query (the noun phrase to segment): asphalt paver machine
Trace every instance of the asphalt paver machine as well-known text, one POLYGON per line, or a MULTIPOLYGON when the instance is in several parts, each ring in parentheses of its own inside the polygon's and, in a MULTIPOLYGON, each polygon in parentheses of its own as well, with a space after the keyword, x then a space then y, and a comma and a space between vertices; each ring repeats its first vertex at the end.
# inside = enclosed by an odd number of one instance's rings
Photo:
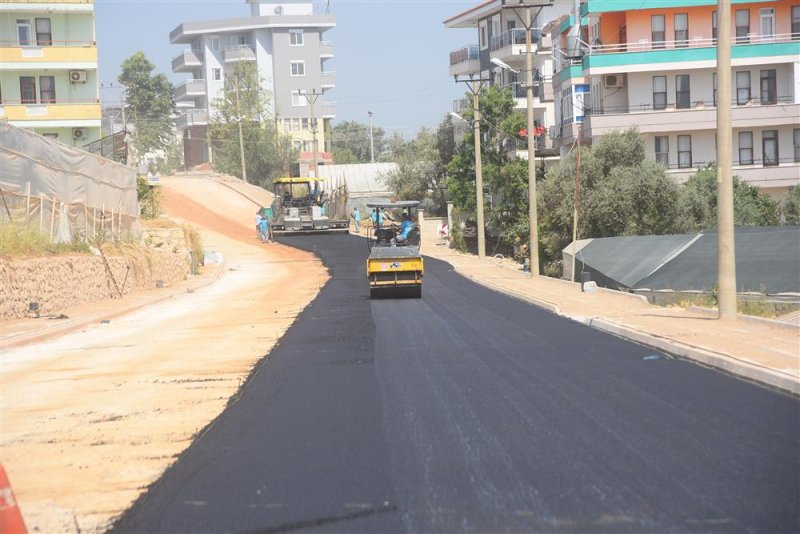
POLYGON ((349 221, 346 211, 347 195, 345 184, 326 189, 327 181, 323 178, 295 177, 275 178, 273 190, 275 196, 271 209, 270 227, 274 235, 302 234, 307 233, 348 233, 349 221))
POLYGON ((420 201, 400 201, 366 204, 371 211, 372 224, 369 228, 368 239, 370 251, 367 261, 367 272, 370 288, 371 298, 402 297, 421 298, 424 262, 420 252, 421 236, 419 226, 413 218, 420 201), (407 218, 413 225, 404 239, 402 225, 396 222, 407 218))

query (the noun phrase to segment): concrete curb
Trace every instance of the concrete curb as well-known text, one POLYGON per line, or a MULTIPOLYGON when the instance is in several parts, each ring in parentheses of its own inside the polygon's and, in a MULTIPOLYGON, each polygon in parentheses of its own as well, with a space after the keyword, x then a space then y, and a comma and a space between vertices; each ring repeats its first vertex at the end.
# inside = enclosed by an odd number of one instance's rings
POLYGON ((224 272, 226 262, 218 264, 215 272, 205 281, 196 285, 189 284, 180 290, 175 290, 167 294, 161 295, 145 302, 141 302, 104 314, 97 314, 81 317, 58 324, 39 328, 26 333, 21 333, 7 340, 2 340, 2 348, 6 350, 45 341, 54 337, 63 336, 104 320, 109 320, 130 314, 146 307, 163 302, 184 294, 189 290, 199 290, 216 282, 224 272))
MULTIPOLYGON (((800 331, 800 325, 790 323, 762 317, 739 314, 738 313, 737 318, 744 321, 769 325, 775 327, 790 330, 794 332, 800 331)), ((696 306, 692 306, 687 309, 693 312, 709 316, 718 316, 718 310, 696 306)))
POLYGON ((481 279, 463 271, 447 259, 437 258, 450 264, 456 272, 484 286, 516 299, 528 302, 562 317, 572 320, 625 339, 704 365, 795 396, 800 396, 800 382, 795 377, 748 362, 743 361, 728 354, 717 353, 668 338, 661 337, 601 318, 595 317, 588 318, 568 315, 563 313, 557 304, 501 287, 488 281, 481 279))

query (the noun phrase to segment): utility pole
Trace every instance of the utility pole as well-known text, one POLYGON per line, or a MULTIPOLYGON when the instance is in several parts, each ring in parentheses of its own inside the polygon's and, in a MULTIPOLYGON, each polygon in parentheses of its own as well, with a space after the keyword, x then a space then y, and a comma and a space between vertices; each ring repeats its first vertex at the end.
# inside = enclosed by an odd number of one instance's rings
POLYGON ((735 319, 737 314, 734 216, 732 170, 731 92, 731 0, 718 0, 717 78, 718 82, 717 115, 717 189, 718 245, 718 306, 720 319, 735 319))
POLYGON ((373 125, 372 121, 373 113, 374 112, 368 111, 369 119, 369 125, 370 147, 370 155, 371 163, 374 163, 374 153, 373 130, 373 125))
POLYGON ((312 91, 310 95, 306 93, 302 93, 309 104, 311 108, 311 121, 312 143, 312 155, 314 178, 318 178, 317 149, 317 124, 315 116, 315 104, 322 93, 317 93, 315 88, 312 91))
POLYGON ((456 82, 468 82, 467 85, 473 96, 473 119, 475 154, 476 199, 477 236, 478 246, 478 258, 485 258, 485 233, 484 218, 481 144, 480 119, 479 94, 483 83, 489 81, 489 79, 476 78, 471 74, 469 78, 459 79, 458 75, 454 77, 456 82))
POLYGON ((237 114, 238 130, 240 153, 242 172, 242 178, 245 183, 247 183, 246 167, 243 143, 242 118, 240 107, 239 90, 239 74, 237 73, 235 77, 235 91, 237 114))
POLYGON ((527 97, 528 169, 529 215, 529 236, 530 268, 531 278, 540 275, 539 263, 538 234, 537 192, 535 166, 535 126, 533 104, 533 66, 532 33, 534 19, 531 14, 531 8, 538 8, 537 17, 543 8, 552 5, 553 1, 535 1, 526 3, 522 0, 516 2, 510 0, 507 5, 507 0, 501 0, 502 9, 512 9, 517 17, 524 26, 526 34, 526 75, 527 97), (520 17, 518 9, 525 9, 525 18, 520 17))

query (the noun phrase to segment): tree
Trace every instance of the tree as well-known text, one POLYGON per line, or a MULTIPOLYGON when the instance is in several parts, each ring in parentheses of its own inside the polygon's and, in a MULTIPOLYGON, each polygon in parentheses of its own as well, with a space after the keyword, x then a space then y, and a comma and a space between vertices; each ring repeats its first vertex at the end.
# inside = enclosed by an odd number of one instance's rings
POLYGON ((242 143, 249 181, 269 189, 274 178, 283 175, 288 175, 290 167, 296 156, 290 137, 280 133, 270 115, 270 93, 266 91, 254 65, 240 62, 227 77, 221 95, 212 102, 213 112, 209 122, 209 132, 214 153, 216 168, 222 172, 242 178, 241 158, 239 138, 239 121, 242 129, 242 143))
POLYGON ((343 148, 334 146, 332 151, 333 159, 335 164, 355 164, 360 163, 357 157, 353 154, 351 150, 347 148, 343 148))
MULTIPOLYGON (((356 158, 356 162, 367 163, 371 161, 370 156, 370 144, 369 125, 353 121, 346 121, 332 127, 332 146, 335 154, 338 149, 342 151, 347 150, 356 158)), ((383 153, 385 146, 385 133, 383 129, 378 127, 373 127, 373 134, 374 154, 375 160, 378 160, 379 155, 383 153)))
MULTIPOLYGON (((683 222, 678 229, 681 232, 690 232, 713 228, 717 227, 717 211, 716 207, 717 193, 717 169, 714 163, 699 171, 685 183, 681 191, 679 206, 683 222)), ((734 224, 741 226, 759 226, 780 224, 781 215, 780 204, 761 192, 755 187, 742 181, 739 177, 733 176, 734 190, 734 224)))
MULTIPOLYGON (((678 186, 666 173, 664 167, 645 157, 644 141, 634 128, 623 132, 613 132, 601 138, 591 147, 581 148, 580 187, 578 230, 579 238, 595 238, 628 235, 646 235, 672 233, 679 218, 678 200, 679 194, 678 186)), ((540 238, 544 262, 558 262, 562 249, 572 241, 574 198, 577 153, 573 151, 548 172, 539 191, 540 238)))
POLYGON ((783 202, 782 209, 785 224, 792 225, 800 225, 800 186, 794 186, 790 188, 789 193, 783 202))
POLYGON ((139 161, 148 152, 167 148, 173 136, 173 116, 176 110, 173 95, 173 86, 164 74, 152 74, 156 66, 145 57, 143 52, 139 51, 123 61, 118 81, 125 87, 126 111, 130 121, 134 127, 132 142, 139 161))
POLYGON ((403 143, 395 148, 394 160, 397 164, 397 170, 390 173, 386 178, 387 186, 394 191, 399 199, 414 200, 423 200, 431 190, 435 188, 443 174, 437 144, 437 139, 435 133, 428 129, 422 128, 414 139, 403 143))

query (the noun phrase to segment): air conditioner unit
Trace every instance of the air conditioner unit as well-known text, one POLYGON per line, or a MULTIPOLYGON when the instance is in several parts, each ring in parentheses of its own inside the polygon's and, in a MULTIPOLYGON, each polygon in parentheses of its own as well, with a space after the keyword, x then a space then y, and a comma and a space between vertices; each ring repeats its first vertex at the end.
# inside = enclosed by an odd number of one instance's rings
POLYGON ((85 83, 87 79, 87 74, 85 70, 70 70, 69 73, 70 83, 85 83))
POLYGON ((73 138, 73 139, 77 140, 82 139, 85 137, 85 130, 82 128, 73 128, 72 132, 73 138))
POLYGON ((613 75, 604 75, 604 84, 605 88, 619 88, 623 87, 624 83, 624 79, 623 75, 619 74, 613 75))

